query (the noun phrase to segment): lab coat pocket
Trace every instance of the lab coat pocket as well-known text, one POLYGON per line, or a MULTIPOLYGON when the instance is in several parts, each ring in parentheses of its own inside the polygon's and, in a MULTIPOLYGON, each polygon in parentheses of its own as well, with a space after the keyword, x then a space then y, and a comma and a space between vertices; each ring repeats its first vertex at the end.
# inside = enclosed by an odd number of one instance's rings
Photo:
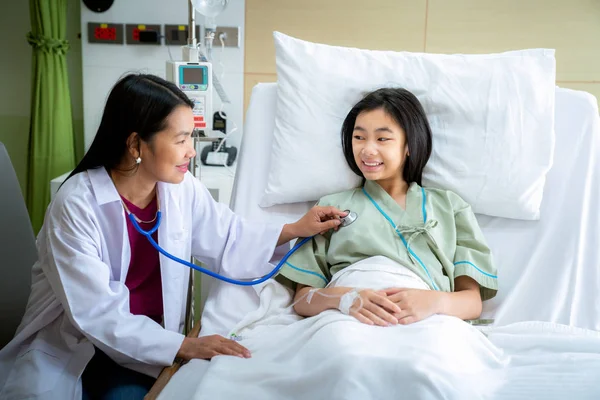
POLYGON ((8 378, 2 395, 8 398, 21 398, 30 395, 41 395, 52 391, 62 375, 69 360, 57 356, 44 349, 36 348, 29 346, 24 346, 17 356, 15 363, 8 378))
POLYGON ((172 233, 171 238, 174 242, 180 243, 185 242, 188 240, 189 236, 189 231, 186 229, 182 229, 172 233))

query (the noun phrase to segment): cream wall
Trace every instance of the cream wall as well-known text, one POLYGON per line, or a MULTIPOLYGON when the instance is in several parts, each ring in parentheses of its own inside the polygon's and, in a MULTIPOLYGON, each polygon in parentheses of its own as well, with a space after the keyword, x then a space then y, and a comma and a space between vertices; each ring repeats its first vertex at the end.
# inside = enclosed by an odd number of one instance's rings
POLYGON ((441 53, 486 53, 534 47, 556 48, 558 86, 588 91, 600 99, 600 0, 363 0, 246 0, 245 109, 252 88, 257 82, 276 81, 275 56, 272 34, 274 29, 298 38, 321 43, 370 49, 441 53))

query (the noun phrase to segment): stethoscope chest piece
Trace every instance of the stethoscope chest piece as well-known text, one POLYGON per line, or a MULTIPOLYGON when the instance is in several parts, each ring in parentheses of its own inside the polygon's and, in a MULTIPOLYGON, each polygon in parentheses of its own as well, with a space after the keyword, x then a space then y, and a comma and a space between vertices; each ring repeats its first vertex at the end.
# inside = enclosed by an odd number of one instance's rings
POLYGON ((355 222, 358 216, 357 213, 349 210, 344 210, 349 213, 345 216, 346 217, 341 218, 341 222, 340 227, 346 227, 350 225, 354 222, 355 222))

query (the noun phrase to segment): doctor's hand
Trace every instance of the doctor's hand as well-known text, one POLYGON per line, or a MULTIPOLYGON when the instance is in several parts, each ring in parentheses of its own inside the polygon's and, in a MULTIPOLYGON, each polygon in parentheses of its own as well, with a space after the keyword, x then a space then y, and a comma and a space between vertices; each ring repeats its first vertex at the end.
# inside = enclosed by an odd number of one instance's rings
POLYGON ((400 308, 400 312, 393 314, 397 318, 399 324, 405 325, 426 319, 432 315, 440 313, 443 300, 441 296, 441 292, 433 290, 412 289, 402 288, 391 288, 384 291, 388 299, 400 308))
POLYGON ((177 355, 177 357, 185 360, 196 359, 204 359, 209 360, 213 357, 221 355, 226 355, 235 356, 243 358, 250 358, 251 356, 250 351, 233 340, 227 339, 219 335, 212 335, 197 338, 191 337, 186 337, 183 342, 177 355))
POLYGON ((310 237, 319 233, 324 233, 331 229, 337 230, 341 222, 340 218, 346 216, 347 212, 338 209, 332 206, 314 206, 299 220, 292 224, 285 224, 278 241, 278 246, 298 237, 310 237))

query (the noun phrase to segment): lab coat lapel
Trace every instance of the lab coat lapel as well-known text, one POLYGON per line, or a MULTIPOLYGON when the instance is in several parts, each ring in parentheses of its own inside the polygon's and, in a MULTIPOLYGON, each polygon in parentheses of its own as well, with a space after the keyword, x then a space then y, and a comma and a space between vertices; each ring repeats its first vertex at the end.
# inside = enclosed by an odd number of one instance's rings
MULTIPOLYGON (((158 183, 158 190, 162 217, 161 224, 158 230, 158 242, 161 247, 173 255, 188 261, 186 254, 186 247, 189 247, 189 239, 186 233, 183 214, 178 200, 177 186, 163 183, 158 183)), ((184 278, 188 268, 160 254, 161 279, 163 290, 164 325, 167 330, 179 331, 182 308, 182 297, 181 292, 185 290, 184 278)))
MULTIPOLYGON (((124 284, 127 276, 130 260, 130 246, 124 211, 120 197, 112 181, 104 168, 88 170, 89 177, 98 203, 102 208, 106 216, 99 222, 103 224, 102 231, 113 232, 113 235, 106 235, 108 246, 112 250, 104 256, 109 257, 114 280, 118 275, 118 280, 124 284), (121 259, 116 259, 117 254, 121 259)), ((179 206, 178 192, 179 186, 159 183, 158 190, 162 219, 158 232, 158 242, 160 246, 173 255, 188 260, 190 243, 184 224, 184 216, 179 206)), ((182 293, 187 289, 186 285, 187 267, 181 265, 160 254, 161 276, 163 292, 163 308, 165 328, 174 331, 179 331, 182 311, 182 293)))
POLYGON ((120 197, 110 177, 105 168, 96 168, 87 171, 98 205, 102 208, 103 216, 99 221, 102 226, 102 231, 107 232, 112 232, 112 235, 106 235, 107 244, 108 249, 103 249, 103 258, 110 260, 109 265, 111 266, 112 278, 124 284, 125 283, 130 261, 130 246, 128 233, 126 225, 125 214, 120 197))

